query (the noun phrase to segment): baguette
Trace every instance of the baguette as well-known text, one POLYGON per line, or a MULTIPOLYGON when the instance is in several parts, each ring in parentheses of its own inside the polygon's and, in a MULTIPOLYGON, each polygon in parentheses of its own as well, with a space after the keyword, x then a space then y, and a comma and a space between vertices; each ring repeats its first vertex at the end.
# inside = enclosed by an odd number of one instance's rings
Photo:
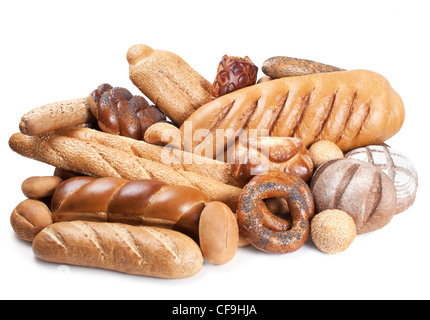
POLYGON ((182 185, 195 188, 206 194, 210 200, 224 202, 235 212, 242 189, 237 187, 227 185, 195 173, 171 168, 169 166, 131 155, 123 151, 92 142, 50 133, 34 136, 27 136, 20 133, 16 133, 9 138, 9 145, 12 150, 23 156, 47 163, 62 169, 97 177, 117 177, 132 180, 150 179, 163 182, 172 185, 182 185))
POLYGON ((269 81, 235 91, 206 104, 193 113, 181 127, 182 134, 192 125, 191 134, 206 132, 201 139, 189 141, 185 139, 184 150, 213 158, 221 158, 223 154, 241 132, 254 129, 267 131, 263 135, 300 138, 306 148, 318 140, 327 140, 336 143, 344 152, 361 146, 382 143, 398 132, 403 124, 405 112, 403 102, 384 77, 374 72, 363 70, 353 70, 284 78, 269 81))
POLYGON ((130 274, 170 279, 190 277, 202 269, 203 259, 199 246, 188 236, 172 230, 150 227, 122 225, 124 224, 74 221, 56 223, 44 228, 33 240, 33 251, 36 257, 45 261, 63 264, 69 264, 106 269, 130 274))
POLYGON ((91 112, 88 104, 87 103, 87 98, 81 98, 77 99, 73 99, 47 104, 31 110, 22 116, 19 128, 22 133, 28 135, 37 135, 43 133, 49 132, 58 128, 76 125, 96 121, 91 112))
POLYGON ((123 151, 131 155, 135 156, 158 163, 167 165, 174 170, 179 170, 196 173, 201 175, 218 181, 222 183, 234 186, 240 186, 234 176, 230 165, 227 163, 210 159, 179 150, 168 147, 164 148, 161 146, 150 144, 143 141, 139 141, 134 139, 102 132, 93 129, 85 128, 69 127, 56 130, 55 133, 59 135, 96 143, 123 151))

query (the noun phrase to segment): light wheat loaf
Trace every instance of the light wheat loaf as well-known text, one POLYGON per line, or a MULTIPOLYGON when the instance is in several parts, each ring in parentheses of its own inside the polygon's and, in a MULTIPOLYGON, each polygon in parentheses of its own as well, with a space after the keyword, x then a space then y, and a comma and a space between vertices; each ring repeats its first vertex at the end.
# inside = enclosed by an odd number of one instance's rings
POLYGON ((192 172, 175 169, 168 166, 132 155, 120 150, 105 146, 101 144, 60 135, 49 133, 36 136, 28 136, 16 132, 9 140, 9 145, 11 149, 23 156, 44 162, 59 168, 97 177, 118 177, 132 180, 151 179, 173 185, 183 185, 195 188, 203 192, 212 200, 223 202, 235 211, 242 189, 221 183, 217 181, 192 172))

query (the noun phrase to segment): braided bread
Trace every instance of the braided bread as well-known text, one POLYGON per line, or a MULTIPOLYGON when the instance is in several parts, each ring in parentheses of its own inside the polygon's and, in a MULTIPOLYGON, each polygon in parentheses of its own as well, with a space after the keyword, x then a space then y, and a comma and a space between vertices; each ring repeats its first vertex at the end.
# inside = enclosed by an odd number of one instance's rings
POLYGON ((197 239, 200 215, 209 199, 205 194, 197 189, 185 186, 171 186, 162 182, 151 180, 140 180, 132 181, 125 179, 113 177, 100 178, 88 177, 76 177, 64 181, 56 190, 51 201, 52 218, 54 222, 80 220, 100 222, 113 222, 137 225, 150 225, 174 229, 197 239))
POLYGON ((106 83, 101 85, 89 95, 87 102, 94 117, 98 120, 98 125, 103 131, 114 134, 118 134, 139 140, 142 140, 145 132, 151 125, 160 121, 166 120, 166 116, 155 106, 150 104, 141 96, 133 96, 126 88, 114 87, 106 83))

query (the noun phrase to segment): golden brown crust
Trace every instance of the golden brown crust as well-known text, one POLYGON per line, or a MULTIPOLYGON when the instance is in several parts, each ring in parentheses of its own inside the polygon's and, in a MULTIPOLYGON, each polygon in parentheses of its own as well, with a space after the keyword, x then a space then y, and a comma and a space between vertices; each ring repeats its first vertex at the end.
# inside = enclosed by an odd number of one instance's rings
POLYGON ((45 134, 37 136, 27 136, 16 132, 9 140, 10 148, 23 156, 44 162, 63 169, 98 177, 117 177, 132 180, 151 179, 167 183, 171 185, 183 185, 195 188, 206 194, 210 199, 225 202, 234 212, 237 206, 237 202, 242 189, 222 183, 195 173, 171 168, 166 165, 141 158, 113 148, 96 143, 54 134, 45 134))
POLYGON ((23 240, 31 242, 38 233, 45 227, 52 224, 51 212, 47 206, 42 202, 38 200, 30 199, 26 199, 18 204, 13 211, 10 217, 10 221, 11 225, 17 236, 23 240))
POLYGON ((401 98, 392 88, 385 78, 374 72, 363 70, 356 70, 278 79, 241 89, 219 98, 203 106, 193 114, 181 128, 183 133, 188 122, 192 124, 192 134, 201 129, 207 132, 200 140, 194 140, 188 145, 184 145, 186 151, 192 151, 198 154, 206 155, 206 149, 213 152, 207 156, 214 157, 223 153, 241 131, 254 129, 267 130, 267 135, 300 138, 306 148, 315 141, 324 140, 334 141, 344 151, 361 146, 383 142, 399 131, 404 119, 404 107, 401 98), (217 129, 224 129, 224 139, 215 139, 217 129))
POLYGON ((314 168, 312 159, 309 152, 303 145, 300 139, 288 137, 257 137, 257 138, 237 139, 232 156, 232 168, 235 178, 242 186, 246 185, 253 176, 271 171, 288 172, 292 173, 307 182, 311 178, 314 168))
POLYGON ((282 78, 284 77, 299 76, 318 73, 334 72, 341 71, 346 71, 343 69, 310 60, 294 58, 290 57, 282 56, 277 56, 269 58, 265 61, 262 66, 262 70, 265 75, 274 79, 282 78))
POLYGON ((36 237, 33 242, 33 251, 36 257, 42 260, 55 263, 76 265, 106 269, 131 274, 171 279, 191 276, 199 272, 203 264, 203 259, 200 249, 194 241, 185 235, 175 231, 159 228, 127 225, 114 223, 102 223, 94 222, 74 221, 56 223, 44 228, 36 237))
MULTIPOLYGON (((100 144, 109 147, 117 149, 132 155, 158 163, 166 165, 175 170, 191 172, 216 180, 222 183, 234 186, 239 186, 233 175, 230 165, 224 162, 214 160, 203 157, 176 149, 170 148, 164 148, 160 146, 129 138, 105 133, 93 129, 85 128, 68 127, 57 130, 55 133, 62 136, 79 139, 83 141, 87 141, 100 144)), ((157 124, 159 126, 164 127, 162 122, 157 124)), ((181 132, 174 130, 174 134, 181 132)), ((166 126, 173 127, 171 125, 166 126)))
POLYGON ((79 220, 107 222, 115 222, 136 225, 169 226, 194 238, 198 239, 199 218, 205 204, 209 199, 201 191, 185 186, 170 186, 162 182, 151 180, 143 180, 133 181, 112 177, 101 178, 81 177, 76 177, 67 180, 58 187, 52 198, 52 218, 54 222, 79 220))
POLYGON ((167 51, 159 50, 154 50, 148 46, 141 44, 130 47, 127 53, 127 58, 130 65, 129 70, 130 79, 143 94, 147 97, 171 120, 177 124, 180 125, 197 109, 205 103, 210 100, 211 83, 205 79, 187 63, 181 58, 175 54, 167 51))
POLYGON ((213 202, 207 203, 200 216, 199 229, 199 234, 200 246, 204 257, 210 262, 216 264, 224 264, 232 260, 236 253, 239 241, 239 233, 237 219, 236 217, 229 207, 220 202, 214 201, 213 202))
POLYGON ((182 150, 182 138, 181 131, 177 127, 172 124, 165 122, 159 122, 150 126, 146 131, 144 137, 144 141, 149 144, 153 144, 162 146, 166 146, 182 150))
POLYGON ((256 176, 247 184, 240 198, 237 212, 237 216, 240 233, 254 246, 263 251, 271 253, 286 253, 298 250, 308 239, 310 230, 309 229, 310 221, 314 215, 314 204, 312 194, 309 188, 303 180, 290 173, 282 173, 273 171, 265 174, 256 176), (282 198, 287 200, 291 217, 293 221, 292 225, 286 220, 273 215, 265 206, 264 200, 271 197, 282 198))
POLYGON ((47 197, 51 197, 54 193, 56 189, 63 181, 63 179, 57 176, 33 176, 24 180, 21 185, 21 189, 23 193, 27 198, 34 199, 38 199, 47 197))
POLYGON ((52 131, 59 128, 90 122, 94 122, 95 120, 91 112, 86 98, 81 98, 77 99, 73 99, 47 104, 31 110, 22 116, 19 126, 21 133, 28 135, 36 135, 52 131))

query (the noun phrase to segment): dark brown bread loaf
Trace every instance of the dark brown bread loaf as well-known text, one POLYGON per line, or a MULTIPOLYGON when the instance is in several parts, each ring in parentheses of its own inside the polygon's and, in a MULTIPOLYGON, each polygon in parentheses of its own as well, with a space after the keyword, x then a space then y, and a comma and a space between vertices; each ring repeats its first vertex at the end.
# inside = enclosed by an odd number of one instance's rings
POLYGON ((357 228, 357 234, 361 234, 377 230, 383 227, 389 223, 396 211, 396 191, 392 180, 383 172, 378 167, 360 160, 346 159, 337 159, 326 162, 316 170, 311 182, 311 189, 313 193, 317 213, 329 209, 338 209, 346 212, 353 218, 357 228))

